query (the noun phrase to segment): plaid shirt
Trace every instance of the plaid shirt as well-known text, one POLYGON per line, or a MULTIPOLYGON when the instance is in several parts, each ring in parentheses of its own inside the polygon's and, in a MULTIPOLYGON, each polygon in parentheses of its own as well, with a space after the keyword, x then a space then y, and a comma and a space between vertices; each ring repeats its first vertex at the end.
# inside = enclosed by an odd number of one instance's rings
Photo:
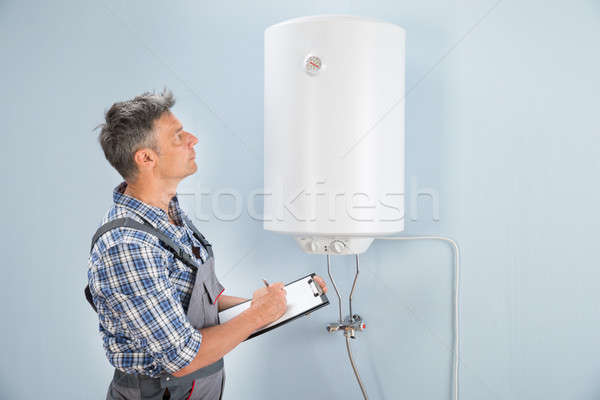
MULTIPOLYGON (((113 366, 127 373, 136 373, 156 377, 164 371, 172 373, 188 365, 195 357, 202 340, 200 332, 191 325, 186 315, 195 279, 195 272, 160 245, 157 238, 146 233, 129 228, 116 228, 101 236, 90 253, 88 275, 88 281, 93 300, 98 310, 99 328, 107 358, 113 366)), ((124 181, 113 191, 114 204, 103 219, 102 224, 117 218, 129 217, 143 223, 142 218, 166 234, 193 257, 192 245, 200 249, 198 264, 205 262, 208 257, 208 253, 184 222, 184 214, 175 195, 169 203, 169 215, 162 209, 148 205, 123 193, 127 185, 124 181), (169 223, 168 215, 176 224, 169 223)))

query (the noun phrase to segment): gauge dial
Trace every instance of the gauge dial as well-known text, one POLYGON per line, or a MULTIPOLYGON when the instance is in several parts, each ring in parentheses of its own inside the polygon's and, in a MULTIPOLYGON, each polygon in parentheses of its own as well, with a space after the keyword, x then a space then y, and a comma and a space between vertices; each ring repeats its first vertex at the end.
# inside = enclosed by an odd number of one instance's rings
POLYGON ((316 56, 308 56, 305 60, 305 70, 308 74, 313 75, 314 75, 318 74, 322 67, 322 63, 320 58, 316 56))

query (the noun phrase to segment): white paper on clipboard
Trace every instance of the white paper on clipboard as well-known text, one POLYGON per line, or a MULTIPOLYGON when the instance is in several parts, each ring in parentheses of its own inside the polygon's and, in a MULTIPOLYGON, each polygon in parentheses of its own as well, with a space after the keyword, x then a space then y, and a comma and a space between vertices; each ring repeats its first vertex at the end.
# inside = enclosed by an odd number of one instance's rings
MULTIPOLYGON (((327 296, 323 293, 318 285, 312 278, 317 274, 313 273, 305 277, 299 279, 290 283, 285 286, 286 291, 287 307, 286 311, 282 317, 256 331, 247 338, 249 339, 259 335, 284 324, 290 321, 329 304, 327 296)), ((232 319, 250 307, 251 299, 226 310, 219 312, 219 319, 222 324, 232 319)))

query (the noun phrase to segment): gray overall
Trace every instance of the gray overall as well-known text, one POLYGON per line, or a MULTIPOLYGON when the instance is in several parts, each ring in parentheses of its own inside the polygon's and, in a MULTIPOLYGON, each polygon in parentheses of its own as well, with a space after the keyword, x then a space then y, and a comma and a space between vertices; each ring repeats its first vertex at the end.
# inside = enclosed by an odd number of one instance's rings
MULTIPOLYGON (((179 378, 165 372, 159 377, 154 378, 144 375, 126 374, 116 368, 106 396, 106 400, 161 400, 165 399, 178 400, 213 400, 222 399, 225 378, 223 358, 212 364, 179 378)), ((121 218, 110 222, 101 227, 94 237, 92 244, 105 232, 116 227, 125 226, 145 231, 158 237, 164 245, 177 255, 179 259, 197 270, 196 277, 187 313, 188 319, 193 327, 199 329, 219 324, 217 298, 222 292, 224 288, 217 279, 214 267, 214 258, 211 246, 190 221, 186 220, 187 224, 192 230, 195 236, 207 249, 209 256, 205 263, 200 265, 190 265, 191 257, 162 233, 147 224, 141 224, 134 220, 127 218, 121 218)), ((86 297, 90 300, 88 296, 89 289, 86 287, 86 297)))

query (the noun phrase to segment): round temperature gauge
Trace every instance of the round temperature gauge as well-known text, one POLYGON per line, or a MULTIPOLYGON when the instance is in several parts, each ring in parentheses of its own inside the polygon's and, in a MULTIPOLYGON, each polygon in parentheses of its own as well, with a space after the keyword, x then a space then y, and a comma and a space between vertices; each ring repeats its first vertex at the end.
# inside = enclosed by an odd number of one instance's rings
POLYGON ((320 58, 316 56, 308 56, 305 60, 305 70, 308 74, 313 75, 314 75, 318 74, 322 67, 322 63, 320 58))

